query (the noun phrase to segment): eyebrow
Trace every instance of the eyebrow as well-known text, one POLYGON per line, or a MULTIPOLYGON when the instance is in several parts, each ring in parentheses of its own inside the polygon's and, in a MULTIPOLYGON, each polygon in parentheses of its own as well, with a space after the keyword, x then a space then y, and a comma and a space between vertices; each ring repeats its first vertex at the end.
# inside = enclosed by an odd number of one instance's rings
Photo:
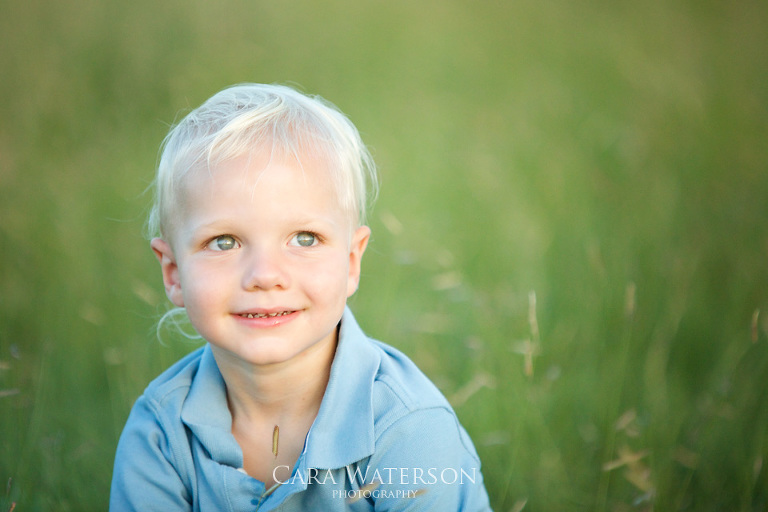
MULTIPOLYGON (((210 233, 221 232, 236 231, 237 227, 238 219, 232 221, 230 217, 220 218, 210 221, 192 225, 188 231, 196 238, 196 234, 212 232, 210 233)), ((317 227, 319 229, 327 227, 335 228, 344 224, 325 216, 308 217, 298 217, 291 219, 284 219, 284 224, 295 225, 297 230, 306 229, 311 230, 317 227)))

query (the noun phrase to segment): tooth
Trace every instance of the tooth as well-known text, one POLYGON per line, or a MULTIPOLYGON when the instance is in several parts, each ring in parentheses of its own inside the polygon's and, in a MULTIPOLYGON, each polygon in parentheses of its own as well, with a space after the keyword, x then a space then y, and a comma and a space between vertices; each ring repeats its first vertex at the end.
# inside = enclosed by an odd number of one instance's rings
POLYGON ((247 318, 272 318, 280 316, 284 316, 288 315, 293 312, 287 310, 279 312, 266 314, 267 313, 245 313, 240 316, 247 318))

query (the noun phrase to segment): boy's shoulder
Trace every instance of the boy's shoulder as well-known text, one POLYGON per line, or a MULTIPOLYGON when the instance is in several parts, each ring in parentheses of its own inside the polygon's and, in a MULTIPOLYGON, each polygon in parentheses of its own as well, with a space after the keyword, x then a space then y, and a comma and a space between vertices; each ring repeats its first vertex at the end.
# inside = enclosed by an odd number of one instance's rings
MULTIPOLYGON (((350 313, 345 318, 348 345, 336 354, 347 364, 338 365, 350 371, 344 375, 346 393, 341 400, 348 402, 338 407, 338 411, 345 419, 345 424, 368 433, 373 444, 369 446, 370 464, 412 464, 416 467, 428 460, 440 467, 457 467, 450 464, 480 464, 471 439, 461 425, 453 408, 443 394, 406 354, 393 346, 368 336, 359 327, 350 313)), ((351 429, 347 429, 344 443, 352 443, 351 429)), ((329 403, 340 404, 333 396, 337 392, 331 389, 329 403)))
POLYGON ((442 393, 411 359, 397 348, 378 340, 370 338, 368 339, 381 354, 380 365, 375 377, 374 394, 390 394, 394 397, 409 411, 428 408, 439 407, 450 408, 450 405, 442 393))
POLYGON ((332 369, 331 380, 335 377, 344 383, 346 390, 343 397, 354 395, 361 400, 369 393, 373 393, 374 404, 381 402, 384 407, 399 407, 409 411, 426 408, 443 407, 450 409, 448 402, 432 382, 407 355, 393 346, 372 337, 363 331, 351 311, 347 308, 342 319, 339 344, 332 369), (355 393, 350 393, 350 388, 355 388, 355 393))
POLYGON ((373 427, 377 434, 382 432, 395 422, 413 413, 432 410, 436 412, 440 410, 454 417, 454 411, 442 393, 406 354, 389 344, 373 338, 364 333, 348 309, 342 321, 342 335, 334 364, 338 371, 332 373, 331 379, 337 378, 344 389, 343 394, 329 388, 327 399, 331 403, 337 406, 341 400, 354 404, 356 416, 369 408, 373 418, 373 427))

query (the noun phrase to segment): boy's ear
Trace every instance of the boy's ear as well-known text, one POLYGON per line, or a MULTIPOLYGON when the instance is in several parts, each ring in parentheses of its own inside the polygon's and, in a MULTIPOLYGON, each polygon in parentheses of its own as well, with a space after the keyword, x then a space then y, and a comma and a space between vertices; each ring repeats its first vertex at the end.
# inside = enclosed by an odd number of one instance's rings
POLYGON ((172 303, 178 307, 184 307, 183 298, 179 273, 178 266, 171 247, 166 241, 160 238, 155 238, 151 240, 150 245, 157 258, 160 262, 163 280, 167 296, 172 303))
POLYGON ((360 278, 362 258, 367 246, 370 237, 371 231, 368 226, 360 226, 353 235, 350 247, 350 254, 347 298, 354 294, 358 287, 360 278))

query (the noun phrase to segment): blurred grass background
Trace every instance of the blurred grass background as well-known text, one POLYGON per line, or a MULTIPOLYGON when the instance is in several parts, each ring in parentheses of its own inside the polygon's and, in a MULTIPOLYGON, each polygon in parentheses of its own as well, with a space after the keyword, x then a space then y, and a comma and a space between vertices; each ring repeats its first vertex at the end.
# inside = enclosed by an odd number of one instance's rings
POLYGON ((756 0, 692 1, 521 0, 508 2, 335 0, 229 1, 0 0, 0 507, 2 511, 106 510, 115 444, 133 401, 151 379, 193 346, 174 338, 159 344, 153 329, 166 304, 158 268, 141 233, 158 146, 173 119, 226 85, 244 81, 292 83, 335 102, 357 124, 380 166, 383 190, 371 220, 374 236, 365 261, 362 287, 351 303, 366 331, 406 351, 445 392, 478 446, 494 511, 768 510, 768 322, 768 205, 768 3, 756 0))

